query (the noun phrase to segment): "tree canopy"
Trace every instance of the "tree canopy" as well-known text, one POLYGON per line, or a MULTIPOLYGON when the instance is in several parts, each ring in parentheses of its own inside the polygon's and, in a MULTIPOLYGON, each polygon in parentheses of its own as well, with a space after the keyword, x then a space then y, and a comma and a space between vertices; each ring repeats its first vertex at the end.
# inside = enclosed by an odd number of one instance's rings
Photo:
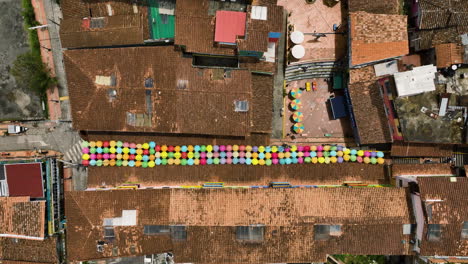
POLYGON ((40 56, 35 55, 31 51, 20 55, 17 57, 12 68, 10 69, 11 73, 15 78, 18 84, 22 85, 35 92, 40 96, 44 96, 48 88, 49 88, 56 83, 56 79, 51 77, 47 68, 42 61, 40 56))

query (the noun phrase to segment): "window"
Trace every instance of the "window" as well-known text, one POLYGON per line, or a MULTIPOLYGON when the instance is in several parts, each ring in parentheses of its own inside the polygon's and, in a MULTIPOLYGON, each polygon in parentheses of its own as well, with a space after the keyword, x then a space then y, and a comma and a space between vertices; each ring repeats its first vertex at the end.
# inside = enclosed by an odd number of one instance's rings
POLYGON ((104 238, 114 238, 115 236, 114 227, 110 226, 105 226, 104 229, 104 238))
POLYGON ((432 218, 432 204, 426 202, 425 207, 426 205, 426 212, 428 220, 431 220, 432 218))
POLYGON ((235 111, 238 112, 247 112, 249 110, 249 106, 248 101, 235 101, 235 111))
POLYGON ((331 237, 336 237, 341 235, 342 234, 341 229, 341 225, 315 225, 314 228, 314 239, 317 240, 327 240, 331 237))
POLYGON ((145 225, 144 228, 144 234, 149 235, 171 234, 172 239, 177 240, 186 240, 187 236, 186 227, 182 225, 175 225, 171 226, 165 225, 145 225))
POLYGON ((171 231, 168 225, 145 225, 144 228, 144 234, 148 235, 163 234, 169 234, 171 231))
POLYGON ((264 235, 265 226, 263 225, 253 225, 251 226, 240 226, 236 227, 236 238, 239 240, 254 242, 258 242, 263 241, 264 235))
POLYGON ((466 221, 464 222, 463 223, 461 235, 461 238, 464 239, 468 239, 468 221, 466 221))
POLYGON ((429 241, 436 241, 440 240, 441 234, 441 229, 440 224, 428 224, 428 228, 427 237, 429 241))
POLYGON ((185 90, 188 86, 188 80, 177 80, 177 89, 185 90))
POLYGON ((154 87, 154 83, 152 78, 146 78, 145 81, 145 87, 148 88, 152 88, 154 87))
POLYGON ((127 125, 134 126, 136 126, 136 114, 134 113, 126 112, 126 121, 127 125))
POLYGON ((96 75, 95 83, 98 85, 109 86, 116 86, 117 80, 115 75, 107 76, 100 75, 96 75))
POLYGON ((91 18, 90 21, 90 28, 103 28, 105 24, 105 19, 102 17, 98 18, 91 18))
POLYGON ((182 225, 179 225, 175 226, 170 226, 171 234, 172 239, 177 240, 186 240, 187 238, 187 236, 186 227, 182 225))

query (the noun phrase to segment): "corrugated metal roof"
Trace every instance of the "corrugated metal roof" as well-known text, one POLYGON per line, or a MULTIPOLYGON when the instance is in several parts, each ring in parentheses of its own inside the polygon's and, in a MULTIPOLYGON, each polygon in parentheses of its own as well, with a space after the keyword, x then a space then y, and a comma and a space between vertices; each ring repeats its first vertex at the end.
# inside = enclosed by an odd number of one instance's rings
POLYGON ((394 74, 395 83, 398 94, 398 96, 409 96, 432 91, 435 91, 435 84, 434 80, 437 69, 434 65, 426 65, 424 66, 416 67, 409 71, 402 72, 398 72, 394 74))
POLYGON ((216 13, 215 42, 227 43, 231 43, 235 45, 237 37, 245 35, 246 25, 246 12, 224 11, 217 11, 216 13))

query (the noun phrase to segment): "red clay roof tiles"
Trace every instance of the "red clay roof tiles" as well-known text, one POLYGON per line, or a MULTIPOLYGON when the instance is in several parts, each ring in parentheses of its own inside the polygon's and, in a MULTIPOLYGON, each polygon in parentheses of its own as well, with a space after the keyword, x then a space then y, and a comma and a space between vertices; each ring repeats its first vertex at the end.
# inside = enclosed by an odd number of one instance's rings
POLYGON ((378 61, 386 59, 405 55, 409 53, 409 46, 407 32, 407 16, 398 15, 371 14, 364 12, 350 13, 351 64, 353 66, 378 61))
POLYGON ((349 92, 352 102, 354 115, 358 130, 360 142, 362 144, 366 144, 387 143, 392 142, 389 126, 385 112, 383 99, 380 92, 378 84, 374 81, 369 81, 365 82, 355 83, 349 85, 349 92))
POLYGON ((0 218, 2 225, 0 225, 0 237, 4 236, 39 240, 44 238, 45 234, 44 227, 45 229, 45 201, 38 201, 30 202, 28 197, 0 197, 0 218))
POLYGON ((461 46, 455 43, 449 43, 445 44, 439 44, 435 46, 436 58, 437 64, 437 68, 444 68, 452 66, 454 64, 458 64, 463 63, 463 46, 461 46))
POLYGON ((370 13, 379 14, 391 14, 395 15, 399 14, 400 5, 400 1, 396 0, 377 1, 373 0, 348 0, 348 6, 349 12, 355 12, 362 11, 370 13))
POLYGON ((431 217, 427 218, 426 212, 426 219, 428 224, 441 224, 441 238, 437 241, 429 241, 427 238, 427 225, 424 229, 424 237, 421 245, 421 255, 431 256, 435 255, 444 256, 468 256, 468 239, 461 239, 461 234, 463 222, 468 220, 468 178, 462 177, 455 178, 445 177, 425 177, 423 178, 418 178, 419 188, 421 196, 421 200, 432 205, 432 210, 431 217), (435 200, 440 200, 442 201, 431 202, 435 200))
POLYGON ((455 174, 451 167, 451 165, 447 163, 440 164, 392 164, 392 177, 408 175, 415 176, 455 176, 455 174))
POLYGON ((60 32, 60 36, 63 48, 71 48, 92 47, 107 46, 130 45, 143 44, 144 40, 149 38, 148 19, 148 13, 147 6, 143 5, 133 4, 133 2, 115 1, 108 1, 104 2, 79 0, 65 0, 61 2, 64 19, 61 23, 60 32), (82 28, 83 20, 92 18, 103 18, 104 22, 104 27, 100 28, 82 28), (108 14, 110 9, 113 14, 108 14))
POLYGON ((347 181, 358 181, 364 184, 388 184, 389 182, 386 176, 387 171, 385 166, 379 165, 368 166, 367 164, 360 164, 345 163, 332 165, 326 164, 300 164, 276 167, 231 165, 194 167, 182 166, 160 166, 149 170, 142 168, 125 168, 111 167, 105 168, 89 167, 88 187, 92 188, 101 187, 103 182, 107 186, 119 186, 127 182, 137 182, 145 186, 165 186, 200 185, 206 182, 224 182, 226 186, 240 186, 267 185, 271 182, 288 182, 294 185, 341 185, 347 181))
POLYGON ((246 70, 232 70, 229 77, 220 77, 216 74, 219 69, 199 69, 192 67, 190 58, 184 58, 170 46, 158 47, 120 48, 84 50, 69 50, 64 53, 64 57, 70 94, 74 127, 80 130, 111 131, 130 131, 237 136, 245 136, 250 132, 251 126, 250 118, 251 112, 236 112, 234 106, 235 100, 244 100, 251 101, 251 73, 246 70), (140 114, 148 114, 147 95, 150 91, 151 124, 133 125, 127 121, 127 113, 140 114), (96 85, 96 76, 115 76, 117 86, 96 85), (146 78, 153 78, 154 88, 144 88, 146 78), (108 94, 110 89, 116 89, 116 98, 111 100, 108 94))
POLYGON ((41 241, 20 239, 16 240, 9 238, 0 238, 0 263, 4 260, 20 261, 36 263, 59 263, 57 252, 57 240, 54 236, 41 241))
POLYGON ((391 156, 398 157, 448 157, 453 155, 453 145, 433 144, 414 143, 394 142, 392 145, 391 156))
POLYGON ((207 263, 244 262, 256 263, 299 262, 323 261, 328 253, 385 254, 409 254, 409 236, 402 235, 402 224, 412 223, 412 217, 408 209, 408 197, 405 189, 387 188, 336 188, 320 189, 235 189, 207 190, 169 189, 72 192, 66 195, 66 208, 69 213, 67 235, 69 260, 95 259, 112 256, 112 250, 119 256, 138 255, 172 250, 176 262, 202 262, 207 263), (137 210, 137 225, 128 227, 115 227, 116 239, 106 245, 103 253, 96 252, 96 242, 103 239, 102 223, 104 217, 116 217, 121 215, 121 210, 137 210), (235 225, 267 224, 264 241, 259 244, 242 243, 235 240, 235 225), (179 224, 186 225, 187 241, 171 240, 169 235, 149 236, 143 234, 143 225, 158 225, 179 224), (326 241, 314 241, 313 224, 326 224, 342 224, 343 235, 326 241), (401 243, 402 239, 408 243, 401 243))

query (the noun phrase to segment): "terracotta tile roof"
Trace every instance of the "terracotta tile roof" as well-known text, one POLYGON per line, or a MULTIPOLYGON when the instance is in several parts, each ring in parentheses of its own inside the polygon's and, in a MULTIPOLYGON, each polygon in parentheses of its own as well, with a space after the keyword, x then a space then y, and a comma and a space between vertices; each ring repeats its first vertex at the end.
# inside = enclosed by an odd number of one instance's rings
POLYGON ((70 261, 105 258, 120 256, 139 255, 171 250, 174 254, 176 262, 224 263, 235 262, 258 263, 301 262, 312 262, 324 260, 327 253, 372 254, 410 254, 409 236, 402 234, 402 224, 414 223, 408 208, 408 195, 405 189, 395 188, 318 188, 316 189, 224 189, 220 190, 170 189, 70 192, 66 194, 68 256, 70 261), (120 217, 123 210, 137 210, 137 226, 123 226, 115 227, 115 239, 104 247, 103 254, 96 251, 96 242, 103 239, 103 226, 104 218, 120 217), (259 244, 240 243, 235 237, 235 225, 266 224, 264 241, 259 244), (172 240, 169 235, 148 236, 143 234, 143 225, 167 225, 171 224, 186 225, 187 241, 172 240), (342 224, 342 236, 325 241, 315 241, 313 224, 342 224), (375 234, 369 237, 369 233, 375 234))
POLYGON ((349 69, 349 75, 350 81, 349 79, 350 84, 361 83, 363 82, 376 81, 379 79, 376 75, 375 72, 374 67, 372 64, 371 66, 367 66, 359 68, 351 69, 349 69))
POLYGON ((465 1, 455 1, 433 0, 419 0, 419 10, 420 14, 419 25, 418 24, 419 29, 429 29, 446 28, 456 26, 468 26, 468 7, 465 1))
POLYGON ((350 13, 351 63, 352 67, 353 66, 405 55, 409 53, 409 46, 407 32, 407 16, 398 15, 371 14, 363 12, 350 13))
POLYGON ((283 32, 283 17, 284 7, 275 5, 269 4, 267 6, 267 20, 263 20, 253 19, 251 17, 252 6, 248 6, 247 13, 247 29, 248 27, 246 38, 237 40, 239 50, 266 52, 268 49, 268 32, 283 32))
POLYGON ((33 239, 43 239, 45 235, 45 201, 38 201, 30 202, 28 197, 0 197, 0 221, 3 225, 0 225, 0 237, 9 236, 18 238, 33 239))
MULTIPOLYGON (((214 42, 215 32, 215 15, 208 15, 209 4, 209 0, 180 0, 176 2, 176 30, 175 45, 185 46, 185 51, 191 53, 213 54, 226 55, 236 55, 235 47, 230 48, 220 47, 214 42)), ((247 31, 244 39, 238 39, 237 42, 240 50, 257 51, 266 52, 268 47, 268 32, 282 32, 283 22, 283 7, 276 5, 275 1, 258 2, 258 4, 268 5, 267 14, 267 20, 251 20, 250 15, 251 5, 247 9, 247 31)))
POLYGON ((354 12, 363 11, 368 13, 381 14, 391 14, 395 15, 399 14, 400 4, 399 0, 376 1, 370 0, 348 0, 348 8, 349 12, 354 12))
POLYGON ((452 66, 454 64, 458 64, 463 63, 463 47, 454 43, 449 43, 447 44, 440 44, 435 46, 436 57, 437 65, 438 68, 444 68, 452 66))
POLYGON ((276 167, 260 166, 227 165, 217 166, 160 166, 150 169, 136 168, 124 167, 126 168, 108 167, 104 168, 90 167, 88 170, 89 175, 88 180, 88 188, 96 188, 102 186, 102 182, 107 186, 119 186, 127 182, 137 182, 144 186, 180 186, 185 185, 189 186, 200 185, 207 182, 224 182, 226 186, 254 186, 258 185, 263 186, 267 185, 271 182, 288 182, 294 185, 341 185, 347 181, 359 181, 365 184, 388 184, 389 182, 386 176, 386 168, 382 165, 375 165, 371 166, 364 164, 343 163, 331 165, 323 164, 300 164, 276 167))
POLYGON ((86 29, 81 26, 83 18, 71 18, 62 21, 61 26, 60 36, 63 48, 74 48, 89 47, 143 44, 145 39, 145 35, 143 25, 148 23, 147 20, 147 12, 137 14, 124 15, 105 17, 104 21, 105 25, 103 28, 90 29, 86 29))
POLYGON ((260 133, 270 133, 272 129, 272 120, 273 98, 273 94, 274 80, 273 76, 266 75, 262 75, 254 74, 252 77, 252 93, 253 107, 256 107, 252 111, 256 114, 252 116, 252 131, 260 133))
POLYGON ((440 29, 424 30, 415 32, 415 43, 417 50, 423 50, 432 48, 439 44, 452 43, 456 43, 461 44, 461 39, 460 35, 468 33, 468 26, 460 26, 458 27, 453 27, 440 29))
POLYGON ((246 136, 250 131, 251 125, 250 112, 235 112, 234 102, 238 100, 246 100, 252 103, 251 83, 251 73, 246 70, 231 70, 229 78, 221 69, 202 69, 191 67, 192 59, 184 58, 170 46, 153 47, 123 48, 82 50, 69 50, 64 52, 64 58, 71 101, 75 129, 101 131, 129 131, 194 134, 237 136, 246 136), (143 115, 147 113, 151 110, 150 122, 132 125, 127 119, 128 113, 143 115), (115 87, 95 84, 98 76, 115 76, 116 82, 115 87), (152 78, 154 88, 145 88, 146 78, 152 78), (116 90, 116 98, 111 100, 108 93, 111 88, 116 90), (197 115, 193 115, 193 111, 197 111, 197 115))
MULTIPOLYGON (((59 3, 62 10, 64 19, 73 18, 78 18, 89 17, 91 12, 92 17, 104 17, 109 16, 108 9, 107 5, 111 6, 113 16, 133 14, 134 12, 133 2, 129 1, 124 1, 114 0, 104 1, 74 0, 63 0, 59 3)), ((138 8, 142 8, 142 6, 137 6, 138 8)))
POLYGON ((393 177, 400 176, 408 175, 415 176, 455 176, 455 174, 452 170, 451 165, 447 163, 441 164, 393 164, 391 168, 393 177))
POLYGON ((400 157, 449 157, 453 155, 453 145, 435 144, 414 143, 394 142, 392 145, 391 156, 400 157))
POLYGON ((436 255, 445 256, 468 256, 468 240, 461 238, 461 233, 463 222, 468 220, 468 185, 468 178, 453 178, 457 181, 452 181, 450 177, 427 177, 425 178, 418 178, 419 188, 423 205, 425 200, 443 200, 440 202, 427 202, 432 204, 432 216, 428 219, 426 214, 426 220, 428 224, 441 224, 441 237, 439 241, 431 241, 427 240, 427 226, 425 226, 423 239, 421 249, 421 255, 432 256, 436 255))
POLYGON ((61 5, 64 18, 61 23, 60 32, 60 36, 63 48, 97 47, 102 46, 128 45, 143 44, 144 40, 149 38, 148 13, 147 6, 143 5, 136 5, 137 14, 134 11, 133 2, 111 1, 102 2, 79 0, 65 0, 61 5), (104 28, 99 28, 87 29, 82 26, 84 18, 91 18, 104 18, 104 28), (113 15, 109 16, 107 5, 111 7, 113 15))
POLYGON ((374 81, 368 81, 366 82, 362 82, 350 84, 348 88, 352 103, 354 116, 358 130, 359 138, 361 144, 366 144, 385 143, 392 142, 388 121, 385 113, 383 100, 378 84, 374 81))
POLYGON ((0 263, 5 263, 4 260, 15 261, 14 263, 20 264, 20 262, 39 263, 59 263, 57 253, 57 241, 55 237, 49 237, 42 241, 32 240, 18 239, 16 241, 10 238, 0 238, 0 263))

